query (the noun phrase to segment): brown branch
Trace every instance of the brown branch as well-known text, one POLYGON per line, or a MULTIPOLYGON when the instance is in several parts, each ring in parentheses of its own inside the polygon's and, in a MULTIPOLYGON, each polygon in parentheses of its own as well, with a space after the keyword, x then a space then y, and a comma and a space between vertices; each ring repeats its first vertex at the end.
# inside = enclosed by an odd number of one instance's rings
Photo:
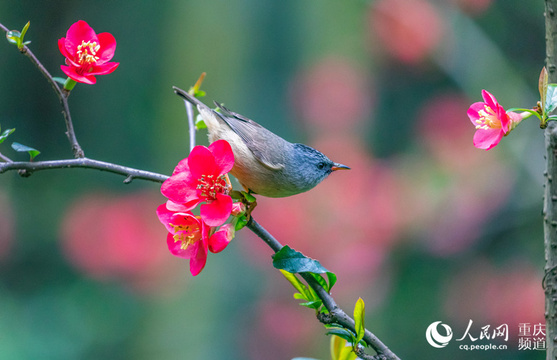
MULTIPOLYGON (((59 85, 48 71, 37 58, 31 50, 24 44, 20 51, 20 52, 30 59, 30 60, 38 69, 48 81, 59 99, 61 105, 66 127, 66 134, 72 148, 72 151, 75 158, 84 158, 84 153, 77 140, 74 129, 68 104, 68 100, 69 92, 61 89, 59 85)), ((0 28, 5 32, 9 31, 4 25, 0 23, 0 28)))
POLYGON ((29 176, 34 172, 44 170, 71 168, 86 168, 105 171, 126 176, 124 183, 129 183, 134 179, 139 179, 162 183, 169 176, 160 174, 132 168, 83 157, 74 159, 32 162, 0 162, 0 174, 12 170, 17 170, 20 175, 25 177, 29 176))
MULTIPOLYGON (((546 359, 555 359, 557 355, 557 242, 557 126, 554 121, 550 121, 545 131, 546 159, 546 167, 544 185, 544 195, 543 216, 545 259, 546 260, 544 281, 545 301, 546 339, 547 348, 546 359)), ((557 83, 557 0, 545 0, 546 49, 546 65, 550 83, 557 83)))

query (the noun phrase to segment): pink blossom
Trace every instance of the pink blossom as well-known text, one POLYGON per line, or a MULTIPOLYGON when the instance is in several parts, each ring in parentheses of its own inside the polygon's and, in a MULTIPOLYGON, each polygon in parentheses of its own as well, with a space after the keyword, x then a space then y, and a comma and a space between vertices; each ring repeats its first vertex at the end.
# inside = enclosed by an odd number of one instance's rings
POLYGON ((62 71, 69 77, 77 82, 89 84, 95 84, 96 80, 95 75, 103 75, 111 73, 118 67, 119 63, 109 62, 115 54, 116 42, 114 36, 108 32, 97 34, 84 20, 80 20, 71 25, 64 38, 59 39, 58 44, 60 52, 65 56, 66 65, 61 66, 62 71))
POLYGON ((476 132, 473 141, 475 147, 482 149, 488 150, 496 146, 500 141, 504 135, 508 134, 513 127, 523 119, 519 114, 512 112, 506 112, 504 108, 499 104, 494 96, 486 90, 482 90, 482 96, 485 102, 477 102, 471 105, 467 113, 471 121, 476 126, 476 132))
POLYGON ((168 231, 167 240, 168 250, 175 256, 190 260, 190 271, 194 277, 204 269, 209 251, 217 253, 225 249, 234 236, 234 226, 231 224, 225 224, 217 231, 203 222, 200 217, 195 215, 188 211, 186 212, 176 211, 168 208, 167 204, 162 204, 157 209, 157 215, 159 219, 168 231))
POLYGON ((230 187, 225 176, 232 168, 234 164, 234 156, 230 145, 225 140, 219 140, 209 145, 209 147, 201 146, 194 147, 189 156, 177 165, 172 176, 164 182, 160 191, 169 199, 168 207, 176 211, 184 211, 191 210, 200 203, 205 203, 200 206, 200 214, 203 221, 210 226, 221 226, 231 214, 233 201, 229 195, 230 187))

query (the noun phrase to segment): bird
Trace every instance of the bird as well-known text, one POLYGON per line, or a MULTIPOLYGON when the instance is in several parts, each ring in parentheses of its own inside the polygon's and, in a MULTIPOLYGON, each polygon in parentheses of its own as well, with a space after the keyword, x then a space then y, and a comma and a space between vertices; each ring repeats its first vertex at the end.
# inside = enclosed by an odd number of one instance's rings
POLYGON ((209 141, 213 142, 222 139, 229 143, 233 151, 235 162, 230 172, 248 193, 272 198, 287 197, 308 191, 320 183, 333 172, 339 170, 347 170, 351 167, 334 162, 322 153, 312 147, 298 143, 292 143, 279 136, 252 120, 240 114, 234 112, 214 100, 217 110, 211 108, 187 92, 174 86, 174 92, 197 108, 207 127, 209 141))

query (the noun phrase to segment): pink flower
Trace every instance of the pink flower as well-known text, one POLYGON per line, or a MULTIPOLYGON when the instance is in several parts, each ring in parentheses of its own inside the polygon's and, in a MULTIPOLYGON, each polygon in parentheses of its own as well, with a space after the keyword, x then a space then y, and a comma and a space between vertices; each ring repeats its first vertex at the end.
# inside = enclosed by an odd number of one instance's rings
POLYGON ((230 187, 226 180, 225 176, 232 168, 234 164, 234 156, 230 145, 225 140, 219 140, 209 145, 209 147, 201 146, 194 147, 189 156, 177 165, 172 176, 163 183, 161 191, 169 200, 167 205, 171 209, 177 211, 187 211, 192 209, 200 203, 206 202, 200 206, 200 214, 203 221, 210 226, 221 226, 231 214, 233 201, 229 195, 230 187))
POLYGON ((62 71, 69 77, 78 82, 89 84, 95 84, 96 80, 95 75, 103 75, 111 73, 118 67, 119 63, 109 62, 114 55, 116 44, 115 38, 109 33, 101 33, 97 35, 93 29, 84 20, 80 20, 70 26, 65 38, 59 39, 58 44, 60 52, 66 57, 65 64, 61 66, 62 71))
POLYGON ((208 250, 214 253, 224 250, 234 236, 234 227, 229 224, 224 225, 217 231, 210 235, 215 229, 208 226, 198 217, 189 212, 179 212, 168 208, 166 204, 162 204, 157 209, 158 218, 168 231, 167 240, 168 250, 175 256, 187 259, 190 259, 190 271, 194 277, 199 274, 205 266, 208 254, 208 250))
POLYGON ((482 149, 488 150, 494 147, 499 143, 503 136, 508 134, 522 119, 521 115, 513 112, 506 112, 504 108, 499 105, 495 97, 486 90, 482 90, 482 96, 485 102, 477 102, 471 105, 467 113, 470 119, 477 129, 473 141, 475 147, 482 149))
POLYGON ((209 243, 209 250, 214 253, 220 252, 226 248, 230 241, 234 238, 235 234, 235 225, 230 223, 221 226, 219 230, 214 233, 211 237, 209 243))

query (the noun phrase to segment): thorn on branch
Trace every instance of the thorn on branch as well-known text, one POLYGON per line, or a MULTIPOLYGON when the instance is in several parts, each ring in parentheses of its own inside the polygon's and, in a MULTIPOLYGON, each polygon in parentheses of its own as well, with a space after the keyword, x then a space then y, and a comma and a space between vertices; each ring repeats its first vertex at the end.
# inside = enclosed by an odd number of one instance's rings
POLYGON ((128 184, 132 182, 134 178, 132 175, 128 175, 123 182, 124 184, 128 184))

